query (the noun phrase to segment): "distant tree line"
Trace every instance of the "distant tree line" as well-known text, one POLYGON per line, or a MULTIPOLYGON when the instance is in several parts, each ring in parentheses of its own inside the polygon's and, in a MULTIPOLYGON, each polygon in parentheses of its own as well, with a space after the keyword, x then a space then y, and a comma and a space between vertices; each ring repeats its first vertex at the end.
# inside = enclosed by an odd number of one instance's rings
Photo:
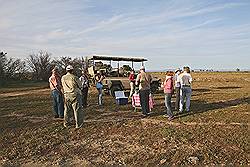
POLYGON ((41 50, 40 52, 31 54, 25 59, 14 58, 8 57, 8 54, 4 52, 0 52, 0 85, 6 82, 6 81, 15 80, 28 80, 43 81, 47 81, 51 73, 51 70, 56 66, 59 70, 62 75, 63 73, 64 75, 66 66, 70 64, 71 65, 75 68, 75 73, 79 76, 83 67, 84 59, 82 58, 76 58, 72 59, 71 57, 66 57, 68 56, 58 58, 56 59, 52 59, 52 54, 46 51, 41 50))

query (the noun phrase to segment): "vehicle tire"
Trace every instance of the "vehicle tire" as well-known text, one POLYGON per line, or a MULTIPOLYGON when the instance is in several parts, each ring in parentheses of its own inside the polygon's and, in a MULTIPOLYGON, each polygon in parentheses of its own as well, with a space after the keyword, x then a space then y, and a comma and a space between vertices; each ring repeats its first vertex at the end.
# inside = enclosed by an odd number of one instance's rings
POLYGON ((152 82, 151 85, 151 91, 152 93, 156 93, 159 88, 159 83, 157 82, 152 82))
POLYGON ((111 94, 114 98, 115 96, 115 91, 121 91, 122 89, 120 85, 113 85, 110 89, 110 96, 111 94))

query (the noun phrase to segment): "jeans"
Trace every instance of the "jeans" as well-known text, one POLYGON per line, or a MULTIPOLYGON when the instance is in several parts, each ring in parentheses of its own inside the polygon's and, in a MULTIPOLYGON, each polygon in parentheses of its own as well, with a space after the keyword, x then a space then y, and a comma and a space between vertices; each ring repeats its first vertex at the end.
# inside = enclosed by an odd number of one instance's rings
POLYGON ((82 98, 80 94, 77 95, 77 96, 69 94, 65 94, 65 107, 64 120, 64 124, 66 125, 70 124, 70 119, 74 113, 74 117, 76 122, 76 128, 81 127, 83 123, 83 117, 82 102, 82 98))
POLYGON ((190 103, 192 91, 191 87, 182 87, 180 93, 180 106, 179 111, 182 112, 183 110, 184 104, 185 99, 186 101, 186 111, 189 112, 190 110, 190 103))
POLYGON ((51 92, 53 103, 53 108, 54 116, 59 117, 57 116, 62 117, 64 116, 64 107, 63 98, 62 94, 57 90, 55 89, 51 92))
POLYGON ((165 96, 165 105, 167 110, 167 114, 169 117, 173 117, 172 108, 171 103, 172 93, 166 93, 165 96))
POLYGON ((82 104, 85 108, 87 106, 87 102, 88 92, 88 87, 86 87, 82 89, 82 104))
POLYGON ((179 109, 180 99, 180 87, 176 87, 175 89, 176 93, 176 98, 175 105, 175 109, 178 110, 179 109))
POLYGON ((101 105, 103 104, 102 95, 102 88, 97 89, 98 91, 98 104, 101 105))
POLYGON ((142 109, 142 113, 145 115, 147 115, 149 112, 150 111, 149 106, 149 97, 150 91, 149 89, 147 90, 140 90, 139 93, 140 98, 140 102, 142 109))

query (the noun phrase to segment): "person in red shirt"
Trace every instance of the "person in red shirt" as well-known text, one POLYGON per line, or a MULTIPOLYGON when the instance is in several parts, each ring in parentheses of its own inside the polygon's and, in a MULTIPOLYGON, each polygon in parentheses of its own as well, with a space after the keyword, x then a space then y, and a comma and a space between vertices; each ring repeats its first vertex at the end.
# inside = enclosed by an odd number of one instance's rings
POLYGON ((172 111, 171 100, 174 88, 173 79, 173 74, 175 74, 171 71, 167 71, 166 76, 166 78, 163 84, 162 83, 163 90, 164 88, 165 98, 165 104, 167 112, 168 119, 171 120, 174 118, 173 115, 172 111))
POLYGON ((135 71, 132 69, 129 76, 130 85, 131 89, 130 92, 130 96, 129 97, 131 98, 134 92, 135 84, 135 71))

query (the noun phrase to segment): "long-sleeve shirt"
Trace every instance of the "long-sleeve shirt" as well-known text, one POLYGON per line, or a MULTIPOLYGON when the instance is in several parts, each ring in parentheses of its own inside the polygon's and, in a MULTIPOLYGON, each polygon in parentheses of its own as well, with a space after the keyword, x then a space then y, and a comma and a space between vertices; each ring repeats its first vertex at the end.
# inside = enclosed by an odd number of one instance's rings
POLYGON ((171 76, 166 76, 166 78, 163 85, 164 93, 172 93, 173 91, 173 77, 171 76))
POLYGON ((73 96, 76 96, 77 94, 81 94, 82 85, 81 84, 79 78, 74 75, 70 73, 68 73, 61 78, 63 79, 61 79, 64 92, 64 94, 69 94, 73 96))
POLYGON ((52 74, 50 78, 49 77, 49 82, 50 88, 51 90, 58 89, 58 91, 61 91, 62 86, 60 81, 60 77, 56 75, 52 74))
POLYGON ((181 87, 190 86, 191 86, 192 78, 190 74, 184 71, 183 73, 178 76, 177 81, 178 82, 180 83, 181 87))

